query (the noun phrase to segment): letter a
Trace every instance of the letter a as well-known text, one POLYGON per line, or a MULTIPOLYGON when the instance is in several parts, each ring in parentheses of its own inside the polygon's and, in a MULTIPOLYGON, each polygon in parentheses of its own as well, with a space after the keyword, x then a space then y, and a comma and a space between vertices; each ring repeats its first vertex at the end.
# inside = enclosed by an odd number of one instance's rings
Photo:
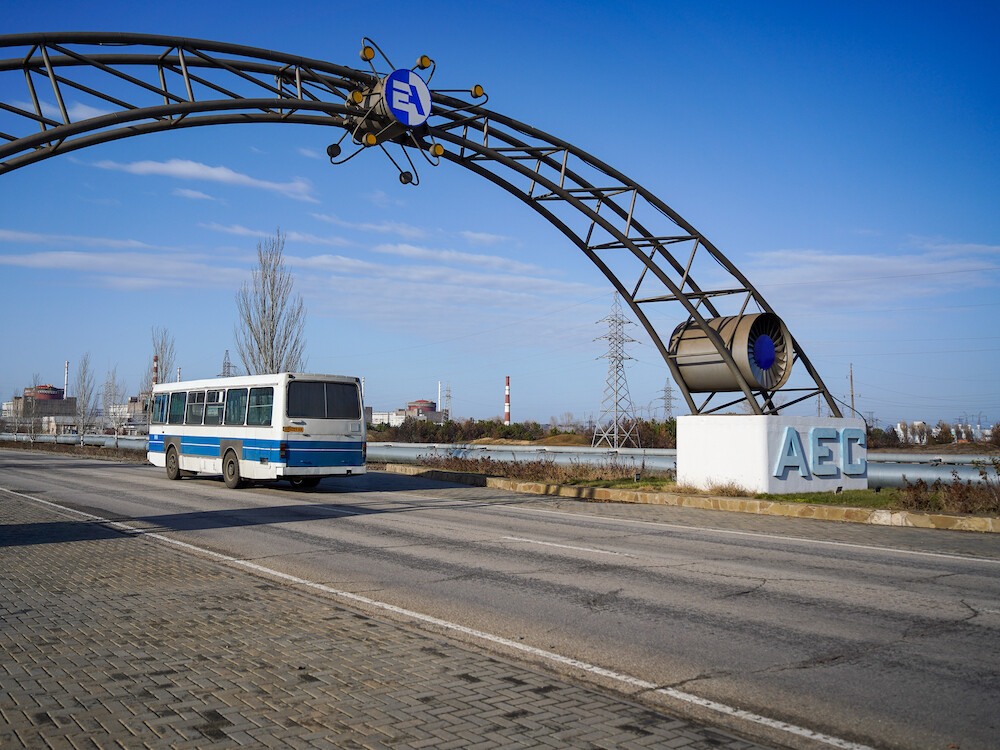
POLYGON ((797 469, 802 478, 809 478, 810 476, 804 449, 798 432, 790 426, 786 426, 781 449, 772 475, 780 479, 784 478, 786 470, 797 469))

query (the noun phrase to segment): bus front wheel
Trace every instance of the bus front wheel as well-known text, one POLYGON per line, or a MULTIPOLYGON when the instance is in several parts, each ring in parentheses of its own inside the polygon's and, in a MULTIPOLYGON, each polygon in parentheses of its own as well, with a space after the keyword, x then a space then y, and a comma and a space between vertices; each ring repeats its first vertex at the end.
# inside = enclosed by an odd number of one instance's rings
POLYGON ((289 480, 290 484, 295 489, 309 489, 314 488, 319 484, 321 477, 296 477, 289 480))
POLYGON ((179 462, 176 449, 172 447, 167 450, 165 462, 167 476, 169 480, 176 480, 180 478, 181 474, 179 467, 179 462))
POLYGON ((240 487, 242 483, 239 467, 239 462, 235 454, 230 451, 226 456, 223 463, 223 474, 226 485, 231 489, 236 489, 240 487))

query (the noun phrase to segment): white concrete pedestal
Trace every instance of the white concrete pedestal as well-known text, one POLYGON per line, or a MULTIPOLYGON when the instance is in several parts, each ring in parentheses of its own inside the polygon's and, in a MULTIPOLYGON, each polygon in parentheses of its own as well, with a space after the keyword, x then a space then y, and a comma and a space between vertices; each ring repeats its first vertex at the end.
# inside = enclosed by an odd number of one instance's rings
POLYGON ((859 489, 868 489, 865 422, 859 419, 745 415, 691 415, 677 418, 677 483, 706 490, 714 486, 734 484, 754 493, 781 494, 859 489))

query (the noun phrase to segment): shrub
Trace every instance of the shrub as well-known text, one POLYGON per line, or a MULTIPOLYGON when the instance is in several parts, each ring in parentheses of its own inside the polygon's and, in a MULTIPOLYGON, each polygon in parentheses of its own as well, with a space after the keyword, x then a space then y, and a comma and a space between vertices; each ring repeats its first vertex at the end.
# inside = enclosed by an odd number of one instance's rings
POLYGON ((904 509, 932 512, 963 513, 968 514, 1000 514, 1000 458, 992 457, 989 462, 975 462, 982 482, 974 483, 970 480, 963 482, 958 478, 957 472, 952 472, 952 480, 949 484, 938 480, 929 485, 924 480, 918 480, 914 483, 905 480, 904 486, 897 494, 899 505, 904 509))

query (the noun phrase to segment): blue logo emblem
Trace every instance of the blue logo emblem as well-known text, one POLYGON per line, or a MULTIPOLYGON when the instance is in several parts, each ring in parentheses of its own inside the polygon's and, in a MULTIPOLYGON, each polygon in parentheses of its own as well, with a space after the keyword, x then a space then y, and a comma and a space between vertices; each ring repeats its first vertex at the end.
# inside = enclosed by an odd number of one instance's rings
POLYGON ((431 112, 431 98, 429 89, 423 79, 413 71, 408 69, 401 69, 393 71, 385 80, 384 95, 387 106, 396 120, 408 127, 416 127, 423 124, 428 118, 431 112))

